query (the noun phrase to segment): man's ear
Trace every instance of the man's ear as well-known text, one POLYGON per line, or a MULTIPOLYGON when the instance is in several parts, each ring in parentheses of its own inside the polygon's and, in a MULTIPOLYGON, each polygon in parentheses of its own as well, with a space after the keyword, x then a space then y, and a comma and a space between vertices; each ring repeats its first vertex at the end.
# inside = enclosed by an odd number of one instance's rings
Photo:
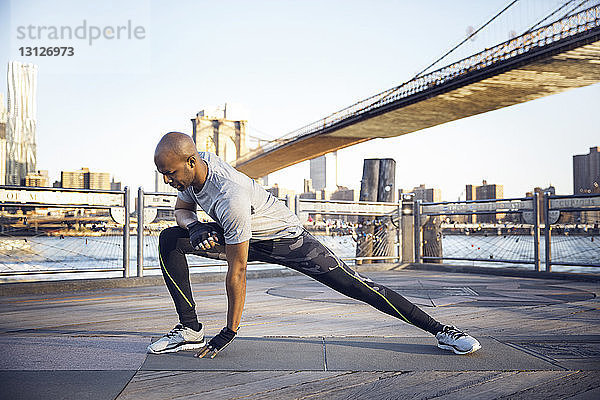
POLYGON ((195 164, 196 164, 196 160, 195 156, 191 155, 193 156, 189 156, 187 160, 188 165, 192 168, 194 168, 195 164))

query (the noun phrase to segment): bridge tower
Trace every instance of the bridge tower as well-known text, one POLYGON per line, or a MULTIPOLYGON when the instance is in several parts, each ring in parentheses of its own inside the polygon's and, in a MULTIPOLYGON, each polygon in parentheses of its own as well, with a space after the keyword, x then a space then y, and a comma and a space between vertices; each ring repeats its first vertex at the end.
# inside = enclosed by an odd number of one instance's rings
POLYGON ((198 151, 206 151, 216 154, 229 163, 233 162, 248 151, 246 128, 247 121, 241 120, 236 121, 227 119, 227 104, 223 109, 209 110, 201 110, 192 121, 193 138, 196 144, 198 151))

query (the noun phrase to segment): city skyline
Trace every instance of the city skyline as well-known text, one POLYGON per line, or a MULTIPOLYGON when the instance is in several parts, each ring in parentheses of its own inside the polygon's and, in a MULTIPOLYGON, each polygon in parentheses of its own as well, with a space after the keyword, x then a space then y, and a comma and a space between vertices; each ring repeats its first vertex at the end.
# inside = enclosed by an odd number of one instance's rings
MULTIPOLYGON (((315 168, 323 162, 322 160, 328 159, 332 157, 337 160, 337 150, 336 152, 328 153, 327 157, 324 156, 315 158, 309 162, 304 162, 304 164, 308 164, 309 168, 309 174, 303 179, 309 178, 316 173, 315 168), (316 164, 317 161, 320 164, 316 164)), ((295 181, 293 185, 287 186, 284 184, 280 184, 276 182, 271 178, 272 185, 266 185, 272 187, 275 185, 279 186, 283 189, 293 191, 299 194, 303 192, 303 190, 297 190, 298 185, 295 181)), ((162 190, 166 187, 169 189, 168 185, 165 185, 163 181, 158 185, 157 171, 154 171, 154 186, 146 190, 156 190, 160 186, 162 190)), ((69 171, 61 170, 62 171, 57 171, 58 175, 58 179, 55 180, 50 177, 49 180, 49 185, 51 187, 52 181, 61 183, 61 187, 70 187, 69 185, 65 186, 62 186, 63 176, 65 172, 69 173, 69 171)), ((197 123, 197 120, 202 118, 208 118, 209 120, 217 117, 208 115, 205 117, 203 111, 201 110, 196 118, 192 118, 193 124, 194 127, 197 123)), ((460 200, 470 200, 469 195, 464 191, 459 195, 460 200)), ((440 191, 442 190, 438 189, 439 184, 433 183, 431 185, 433 189, 440 191)), ((440 200, 446 201, 450 201, 455 200, 442 196, 440 200)), ((118 175, 111 171, 109 173, 114 182, 114 176, 118 175)), ((350 189, 359 190, 360 188, 360 183, 356 186, 350 188, 350 189)), ((574 154, 571 156, 575 158, 585 156, 580 154, 574 154)), ((421 182, 416 188, 425 186, 421 182)), ((590 151, 597 148, 597 146, 592 146, 590 151)), ((328 185, 330 185, 329 181, 334 179, 327 178, 328 185)), ((37 74, 37 66, 33 65, 33 66, 37 74)), ((274 174, 270 174, 277 176, 281 173, 277 172, 274 174)), ((483 178, 482 181, 485 186, 486 179, 483 178)), ((548 186, 553 186, 552 182, 548 182, 548 186)), ((325 175, 321 178, 325 183, 325 175)), ((333 187, 329 189, 332 194, 333 192, 333 187)), ((331 173, 324 170, 324 174, 331 173)), ((573 185, 576 186, 575 181, 573 178, 573 185)), ((337 175, 337 167, 334 169, 336 170, 335 174, 337 175)), ((35 104, 32 104, 32 105, 35 110, 35 104)), ((339 187, 346 187, 340 184, 339 187)), ((532 185, 531 188, 535 188, 535 185, 532 185)), ((1 98, 4 96, 0 96, 0 100, 4 100, 1 98)), ((171 192, 171 190, 165 190, 167 192, 171 192)), ((220 119, 225 117, 224 114, 220 119)), ((6 106, 3 110, 7 110, 6 106)), ((331 170, 330 166, 327 170, 331 170)), ((513 197, 521 197, 519 195, 513 197)), ((294 166, 296 167, 291 168, 298 168, 298 166, 294 166)), ((573 170, 573 177, 574 175, 574 168, 573 170)), ((104 171, 102 174, 106 174, 104 171)), ((468 188, 469 184, 466 184, 468 188)), ((566 192, 561 194, 567 194, 566 192)), ((83 169, 88 169, 84 167, 83 169)), ((282 170, 285 171, 286 169, 282 170)))
MULTIPOLYGON (((13 59, 40 63, 38 103, 38 168, 49 169, 53 181, 61 170, 71 170, 85 164, 94 170, 107 171, 134 189, 141 184, 146 190, 154 188, 153 150, 156 142, 166 131, 177 130, 192 135, 190 120, 200 110, 212 104, 230 103, 233 115, 248 120, 249 135, 274 138, 407 79, 464 36, 465 27, 479 25, 505 5, 503 0, 474 5, 470 3, 402 5, 376 2, 370 7, 352 2, 345 3, 341 14, 336 2, 306 5, 258 3, 251 9, 242 3, 233 3, 228 7, 208 3, 190 4, 190 17, 169 9, 157 2, 144 1, 123 7, 124 16, 139 15, 134 23, 145 25, 153 51, 150 65, 142 68, 137 58, 132 61, 136 71, 121 71, 111 66, 117 61, 129 60, 120 47, 106 62, 106 72, 83 68, 75 72, 75 61, 62 71, 56 66, 68 60, 16 57, 13 27, 31 22, 43 25, 48 5, 25 1, 2 4, 1 13, 9 43, 0 44, 3 66, 13 59), (185 52, 199 35, 215 54, 206 59, 207 52, 185 52), (402 24, 395 24, 392 16, 428 15, 428 30, 410 18, 402 18, 402 24), (196 9, 214 16, 212 20, 196 26, 191 19, 196 9), (227 17, 241 21, 225 33, 219 29, 227 17), (34 5, 41 10, 35 21, 27 10, 34 5), (407 40, 418 31, 417 40, 407 40)), ((456 200, 462 194, 465 183, 486 180, 504 185, 506 197, 519 197, 536 186, 555 186, 558 193, 571 193, 572 181, 571 157, 597 145, 598 131, 589 117, 600 100, 600 85, 589 86, 390 139, 379 139, 338 151, 340 170, 338 184, 359 189, 363 158, 390 157, 398 161, 397 183, 398 187, 440 187, 444 200, 456 200)), ((116 4, 83 6, 64 1, 57 8, 66 12, 46 23, 78 23, 93 12, 98 24, 111 21, 116 4)), ((303 179, 309 176, 309 162, 270 175, 268 183, 302 192, 303 179)), ((106 44, 98 43, 87 50, 104 54, 106 44)), ((1 74, 0 91, 5 91, 5 74, 1 74)))

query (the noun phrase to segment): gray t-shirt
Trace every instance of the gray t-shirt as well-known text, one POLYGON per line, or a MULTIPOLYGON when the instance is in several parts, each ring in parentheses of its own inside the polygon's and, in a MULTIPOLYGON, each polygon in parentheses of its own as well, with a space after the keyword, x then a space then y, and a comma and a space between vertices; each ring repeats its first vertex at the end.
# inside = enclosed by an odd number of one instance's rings
POLYGON ((200 158, 208 164, 208 173, 206 181, 201 191, 197 193, 192 186, 178 193, 178 197, 183 201, 196 204, 212 218, 223 228, 226 244, 237 244, 251 239, 262 240, 297 237, 302 231, 301 223, 295 215, 280 201, 269 193, 252 179, 236 170, 217 156, 207 152, 199 152, 200 158))

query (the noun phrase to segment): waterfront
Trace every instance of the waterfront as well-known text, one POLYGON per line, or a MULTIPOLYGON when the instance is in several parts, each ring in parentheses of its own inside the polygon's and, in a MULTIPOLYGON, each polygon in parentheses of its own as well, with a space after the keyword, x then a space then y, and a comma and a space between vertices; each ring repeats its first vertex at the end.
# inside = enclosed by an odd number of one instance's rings
MULTIPOLYGON (((111 272, 61 273, 56 274, 15 276, 3 277, 2 281, 42 279, 47 280, 122 276, 122 261, 123 253, 121 236, 54 237, 38 236, 36 237, 13 237, 0 241, 0 272, 19 271, 80 270, 104 268, 115 270, 111 272)), ((497 235, 443 235, 441 239, 444 257, 482 259, 510 259, 528 261, 533 260, 533 237, 523 235, 515 236, 497 235)), ((596 236, 583 237, 579 236, 552 236, 553 261, 563 263, 572 262, 600 264, 600 237, 596 236)), ((319 236, 319 239, 340 257, 346 259, 354 257, 356 253, 356 243, 351 235, 343 236, 319 236)), ((145 236, 144 255, 145 274, 158 274, 158 236, 145 236)), ((224 263, 200 257, 189 255, 187 259, 195 272, 221 272, 225 270, 224 263)), ((533 265, 529 264, 456 260, 445 260, 446 264, 487 266, 491 268, 502 267, 533 269, 533 265)), ((556 265, 551 268, 557 272, 575 272, 600 273, 600 268, 556 265)), ((136 236, 132 236, 130 254, 130 275, 135 275, 136 267, 137 242, 136 236)), ((259 264, 251 264, 248 269, 280 268, 278 266, 259 264)), ((544 270, 544 242, 542 236, 540 251, 544 270)), ((348 260, 348 264, 353 264, 353 260, 348 260)))

